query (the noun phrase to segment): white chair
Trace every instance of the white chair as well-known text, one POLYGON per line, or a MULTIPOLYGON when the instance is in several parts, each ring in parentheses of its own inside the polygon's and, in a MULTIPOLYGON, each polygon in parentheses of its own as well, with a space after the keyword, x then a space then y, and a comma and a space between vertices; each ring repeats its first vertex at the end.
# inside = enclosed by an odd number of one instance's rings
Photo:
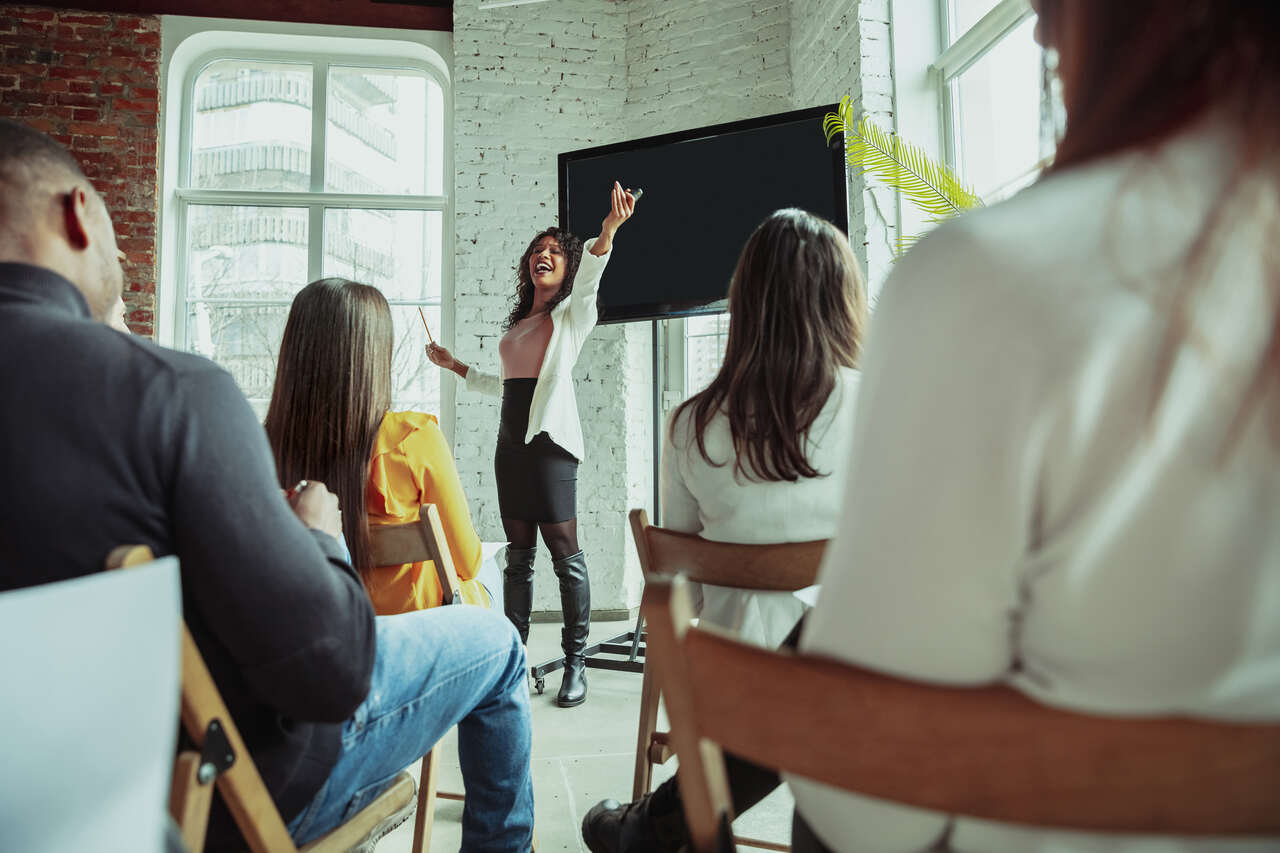
POLYGON ((0 850, 33 853, 88 850, 148 853, 165 849, 166 810, 175 751, 180 675, 181 598, 177 558, 157 560, 130 572, 100 573, 0 594, 0 681, 4 691, 0 712, 0 850))

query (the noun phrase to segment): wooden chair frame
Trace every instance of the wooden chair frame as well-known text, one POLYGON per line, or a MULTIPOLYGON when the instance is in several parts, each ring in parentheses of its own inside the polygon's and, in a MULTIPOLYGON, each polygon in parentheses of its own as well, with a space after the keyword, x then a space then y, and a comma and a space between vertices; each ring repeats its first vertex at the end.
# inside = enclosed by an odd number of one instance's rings
MULTIPOLYGON (((644 509, 632 509, 629 519, 640 562, 647 584, 654 578, 683 573, 689 580, 720 586, 762 591, 795 591, 814 584, 827 540, 796 543, 754 545, 716 542, 650 525, 644 509)), ((637 800, 651 789, 654 765, 663 764, 674 754, 669 733, 656 731, 660 694, 650 666, 646 665, 643 678, 632 799, 637 800)), ((787 846, 743 837, 739 843, 776 850, 789 850, 787 846)))
MULTIPOLYGON (((437 507, 433 504, 422 504, 417 521, 386 525, 370 525, 371 563, 376 566, 395 566, 429 560, 433 563, 442 593, 442 605, 461 604, 461 583, 449 548, 437 507)), ((418 808, 415 816, 414 851, 418 853, 428 850, 434 822, 436 798, 460 801, 466 800, 464 794, 437 790, 439 753, 434 747, 423 759, 418 787, 418 808)))
MULTIPOLYGON (((404 772, 382 793, 348 822, 300 848, 295 846, 185 623, 182 636, 181 722, 195 749, 182 751, 176 759, 170 794, 170 812, 180 828, 185 843, 192 852, 203 850, 214 787, 214 783, 253 853, 340 853, 361 842, 380 821, 412 802, 414 791, 413 779, 404 772), (230 752, 220 751, 221 741, 206 742, 220 732, 230 752)), ((107 560, 107 569, 125 568, 152 561, 152 552, 146 546, 123 546, 112 551, 107 560)), ((428 772, 431 753, 423 759, 423 774, 428 772)), ((422 851, 415 834, 415 853, 422 851)))
POLYGON ((1280 835, 1280 725, 1210 722, 1179 718, 1106 718, 1050 708, 1004 685, 972 688, 939 687, 875 674, 858 667, 796 653, 764 650, 689 624, 692 614, 683 578, 650 578, 642 606, 650 628, 650 658, 667 702, 686 816, 696 851, 716 851, 720 822, 733 817, 721 747, 760 764, 870 796, 942 812, 1016 824, 1087 831, 1179 835, 1280 835))

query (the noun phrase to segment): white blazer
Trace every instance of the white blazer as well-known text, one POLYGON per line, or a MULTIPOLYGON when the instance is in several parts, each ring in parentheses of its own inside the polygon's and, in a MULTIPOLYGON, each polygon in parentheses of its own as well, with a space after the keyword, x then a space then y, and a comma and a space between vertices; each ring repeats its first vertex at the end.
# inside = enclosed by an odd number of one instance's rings
MULTIPOLYGON (((572 370, 587 338, 597 323, 597 300, 600 281, 611 253, 595 256, 589 251, 596 241, 593 237, 585 242, 570 296, 551 310, 552 331, 540 369, 532 399, 525 443, 531 441, 538 433, 546 431, 550 439, 582 461, 584 457, 584 442, 573 383, 572 370)), ((463 380, 465 389, 494 396, 502 396, 502 380, 500 375, 486 374, 469 365, 467 377, 463 380)))
MULTIPOLYGON (((663 527, 696 534, 713 541, 752 544, 765 544, 829 539, 835 535, 841 517, 840 502, 850 473, 848 464, 859 375, 854 368, 841 368, 832 391, 810 430, 804 450, 808 462, 823 475, 794 481, 764 481, 736 472, 734 448, 727 415, 721 410, 710 420, 704 434, 705 447, 715 464, 709 463, 699 451, 689 408, 669 419, 663 437, 660 484, 663 527)), ((757 592, 704 585, 701 621, 733 630, 743 639, 772 649, 780 645, 806 610, 803 600, 812 600, 816 587, 802 592, 802 598, 791 592, 757 592)))
MULTIPOLYGON (((1005 203, 964 215, 924 240, 897 265, 879 300, 865 353, 843 518, 820 571, 821 591, 800 648, 901 677, 952 685, 1007 684, 1050 706, 1106 715, 1185 715, 1209 719, 1280 721, 1280 451, 1268 427, 1280 394, 1270 383, 1238 433, 1232 427, 1268 341, 1274 316, 1265 240, 1275 220, 1246 207, 1241 218, 1224 219, 1220 240, 1192 267, 1186 258, 1235 166, 1237 141, 1225 129, 1201 123, 1152 154, 1116 155, 1049 177, 1005 203), (1151 407, 1178 290, 1188 283, 1190 331, 1181 336, 1159 405, 1151 407)), ((905 808, 792 779, 797 807, 820 837, 836 851, 920 851, 944 838, 950 851, 1275 851, 1280 839, 1162 838, 1041 831, 905 808)), ((1255 180, 1232 190, 1242 199, 1257 190, 1262 213, 1280 210, 1280 191, 1255 180)))

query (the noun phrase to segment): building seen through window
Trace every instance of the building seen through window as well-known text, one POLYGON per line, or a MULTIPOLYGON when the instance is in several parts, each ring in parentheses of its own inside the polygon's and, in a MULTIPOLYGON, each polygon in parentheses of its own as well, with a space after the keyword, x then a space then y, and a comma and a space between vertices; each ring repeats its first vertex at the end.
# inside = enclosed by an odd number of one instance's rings
POLYGON ((421 306, 435 335, 442 334, 441 296, 444 261, 444 93, 438 81, 424 70, 362 67, 322 62, 273 62, 230 58, 213 61, 197 74, 191 91, 188 176, 180 195, 185 231, 185 345, 228 368, 261 416, 269 400, 280 341, 293 295, 311 279, 336 275, 380 288, 391 304, 397 333, 392 372, 395 408, 440 412, 439 375, 422 354, 427 339, 417 312, 421 306))

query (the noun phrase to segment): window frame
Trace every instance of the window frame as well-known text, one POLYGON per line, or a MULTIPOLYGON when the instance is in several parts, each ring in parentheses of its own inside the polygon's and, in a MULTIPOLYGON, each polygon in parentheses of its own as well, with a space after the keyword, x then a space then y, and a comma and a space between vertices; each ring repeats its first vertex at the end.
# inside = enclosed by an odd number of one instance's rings
MULTIPOLYGON (((162 91, 167 102, 161 113, 162 150, 177 152, 161 169, 159 280, 156 318, 157 340, 182 351, 188 348, 187 313, 193 299, 187 287, 188 255, 188 212, 192 205, 300 207, 308 211, 307 282, 321 276, 324 262, 324 216, 326 210, 357 209, 435 213, 441 218, 439 243, 440 281, 438 296, 427 299, 388 299, 393 307, 429 306, 439 312, 439 327, 431 330, 439 342, 451 345, 454 331, 455 248, 454 139, 451 33, 163 16, 162 91), (311 183, 306 192, 194 188, 191 184, 196 82, 211 63, 224 60, 307 63, 312 72, 311 183), (329 192, 324 189, 329 69, 334 66, 419 72, 441 88, 440 150, 437 157, 428 133, 423 154, 429 166, 433 157, 441 164, 437 192, 414 195, 329 192)), ((453 438, 455 390, 452 383, 441 380, 439 391, 441 427, 453 438)), ((234 300, 246 306, 288 305, 290 300, 262 299, 234 300)))
MULTIPOLYGON (((1001 0, 967 30, 951 38, 952 23, 950 19, 951 0, 936 0, 939 28, 943 41, 942 50, 929 67, 929 73, 935 77, 939 108, 942 151, 946 164, 958 170, 960 157, 958 142, 960 122, 960 103, 955 91, 958 78, 994 49, 1017 28, 1036 15, 1028 0, 1001 0)), ((1051 158, 1041 158, 1025 172, 1001 185, 1006 187, 1042 170, 1051 158)), ((1042 122, 1046 94, 1044 90, 1042 65, 1041 104, 1042 122)))

